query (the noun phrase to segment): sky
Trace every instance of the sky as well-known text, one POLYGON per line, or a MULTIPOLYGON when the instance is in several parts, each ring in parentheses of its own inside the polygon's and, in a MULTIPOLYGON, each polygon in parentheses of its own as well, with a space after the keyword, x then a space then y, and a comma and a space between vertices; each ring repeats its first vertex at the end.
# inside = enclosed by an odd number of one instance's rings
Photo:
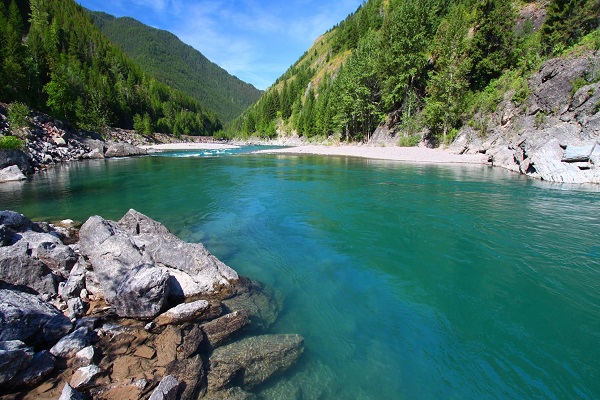
POLYGON ((153 27, 169 31, 230 73, 262 90, 274 83, 312 44, 316 38, 343 20, 360 6, 364 0, 156 0, 75 0, 81 5, 91 10, 105 12, 118 17, 129 16, 153 27))

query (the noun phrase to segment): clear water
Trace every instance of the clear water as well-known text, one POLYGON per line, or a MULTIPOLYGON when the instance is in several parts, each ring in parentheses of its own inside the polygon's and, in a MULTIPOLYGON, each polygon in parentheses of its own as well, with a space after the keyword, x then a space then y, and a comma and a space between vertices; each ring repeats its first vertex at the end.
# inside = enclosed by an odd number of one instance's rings
POLYGON ((383 399, 600 399, 600 194, 597 186, 566 186, 535 181, 501 170, 478 166, 430 166, 337 157, 262 155, 246 154, 224 157, 177 157, 163 156, 75 163, 43 173, 26 182, 0 185, 0 209, 14 209, 36 219, 51 220, 70 218, 82 221, 94 213, 116 220, 132 207, 164 223, 184 240, 204 242, 208 249, 242 274, 267 282, 285 295, 285 309, 273 331, 303 334, 307 348, 300 364, 276 385, 262 388, 265 398, 383 399))

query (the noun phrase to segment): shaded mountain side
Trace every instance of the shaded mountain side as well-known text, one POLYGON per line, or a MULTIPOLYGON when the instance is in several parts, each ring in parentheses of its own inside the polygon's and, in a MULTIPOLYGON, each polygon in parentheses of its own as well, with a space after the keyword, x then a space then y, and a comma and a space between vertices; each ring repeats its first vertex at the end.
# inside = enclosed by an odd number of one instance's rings
POLYGON ((73 0, 51 1, 29 0, 1 0, 0 5, 0 95, 0 101, 25 103, 31 107, 68 122, 79 128, 98 132, 109 126, 140 130, 146 133, 161 132, 176 135, 210 135, 221 128, 221 123, 215 113, 202 107, 197 100, 156 80, 134 63, 94 25, 89 14, 73 0))
POLYGON ((132 18, 126 17, 120 18, 101 12, 91 12, 94 23, 105 35, 148 73, 163 82, 186 93, 199 101, 203 106, 216 112, 222 121, 227 122, 238 116, 248 107, 260 98, 262 92, 251 85, 240 80, 209 60, 197 50, 179 40, 176 36, 169 32, 150 27, 132 18))

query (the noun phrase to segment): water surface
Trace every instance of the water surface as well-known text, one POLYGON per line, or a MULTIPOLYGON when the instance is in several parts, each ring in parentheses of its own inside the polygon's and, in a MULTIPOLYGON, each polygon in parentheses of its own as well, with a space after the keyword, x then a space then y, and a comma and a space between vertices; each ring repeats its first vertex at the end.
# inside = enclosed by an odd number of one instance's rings
POLYGON ((70 218, 81 221, 94 214, 117 220, 131 207, 161 221, 184 240, 204 243, 208 249, 239 272, 279 289, 285 297, 284 311, 272 331, 303 334, 307 348, 300 364, 276 385, 260 388, 265 398, 342 399, 600 399, 600 196, 596 186, 568 186, 544 183, 488 167, 407 164, 338 157, 262 155, 245 154, 218 157, 173 153, 150 157, 74 163, 45 172, 23 183, 0 184, 0 209, 14 209, 36 219, 51 220, 70 218))

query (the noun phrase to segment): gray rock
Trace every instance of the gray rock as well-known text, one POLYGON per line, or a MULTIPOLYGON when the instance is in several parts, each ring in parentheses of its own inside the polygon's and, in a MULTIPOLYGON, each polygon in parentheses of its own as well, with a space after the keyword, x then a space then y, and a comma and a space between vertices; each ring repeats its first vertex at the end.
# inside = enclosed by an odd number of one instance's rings
POLYGON ((0 169, 0 183, 6 182, 26 180, 26 177, 16 165, 12 165, 2 169, 0 169))
POLYGON ((95 216, 86 221, 80 231, 80 249, 82 254, 89 258, 107 301, 114 305, 119 315, 143 318, 151 318, 161 311, 171 290, 181 290, 181 286, 169 271, 176 270, 187 279, 195 283, 197 291, 193 294, 213 294, 233 288, 238 278, 237 273, 215 258, 200 244, 191 244, 181 241, 160 224, 134 211, 130 211, 124 218, 121 225, 95 216), (145 290, 140 287, 142 283, 153 285, 145 290), (143 306, 152 306, 152 309, 142 310, 143 306), (135 291, 126 296, 126 291, 135 291), (134 312, 131 307, 138 306, 134 312))
POLYGON ((89 329, 86 327, 81 327, 70 334, 62 338, 50 349, 50 353, 56 357, 69 358, 73 357, 77 352, 90 345, 91 341, 89 329))
POLYGON ((81 290, 85 288, 86 280, 86 272, 83 259, 79 261, 81 262, 77 262, 70 272, 69 276, 67 280, 63 286, 59 287, 59 294, 65 301, 70 298, 79 297, 81 290))
POLYGON ((202 329, 204 332, 211 348, 214 349, 220 346, 228 341, 245 328, 250 325, 249 313, 245 310, 241 311, 238 311, 228 314, 202 325, 202 329))
POLYGON ((589 161, 591 155, 595 147, 595 143, 591 143, 583 146, 578 146, 568 145, 564 153, 561 161, 566 162, 578 162, 589 161))
POLYGON ((21 386, 32 387, 39 384, 55 369, 56 361, 54 357, 46 350, 42 350, 34 355, 30 365, 25 369, 19 372, 10 382, 12 386, 21 387, 21 386))
POLYGON ((31 220, 30 220, 22 214, 9 210, 5 210, 0 212, 0 225, 3 225, 17 232, 22 232, 30 228, 32 224, 31 220))
POLYGON ((96 365, 93 364, 88 366, 78 368, 72 376, 69 383, 74 389, 86 389, 93 385, 96 378, 97 378, 104 372, 96 365))
POLYGON ((162 312, 167 304, 169 274, 162 269, 154 266, 145 264, 134 268, 121 283, 116 290, 116 296, 111 301, 118 315, 122 317, 126 317, 144 319, 151 319, 162 312))
POLYGON ((172 375, 168 375, 163 378, 150 397, 149 400, 176 400, 177 391, 179 384, 178 380, 172 375))
MULTIPOLYGON (((155 322, 157 326, 162 326, 170 324, 179 324, 190 321, 195 320, 209 319, 214 318, 214 313, 210 313, 211 304, 205 300, 200 300, 189 303, 184 303, 170 309, 157 317, 154 322, 155 322)), ((218 311, 220 314, 220 307, 218 311)))
POLYGON ((303 338, 299 335, 261 335, 263 336, 250 337, 216 349, 210 357, 210 371, 208 375, 208 391, 216 391, 231 387, 252 388, 266 381, 273 376, 283 372, 293 366, 303 351, 303 338))
POLYGON ((83 395, 72 388, 69 384, 70 383, 65 383, 65 385, 63 388, 61 395, 58 400, 83 400, 83 395))
POLYGON ((30 161, 26 153, 20 150, 0 150, 0 169, 13 165, 17 165, 22 172, 27 175, 32 174, 34 171, 30 161))
POLYGON ((70 330, 71 326, 69 319, 53 306, 44 302, 34 295, 18 291, 4 289, 0 289, 0 314, 2 317, 0 320, 0 341, 14 340, 18 340, 35 345, 42 345, 46 343, 52 345, 55 343, 70 330))
POLYGON ((70 247, 65 245, 60 242, 42 242, 37 249, 37 257, 52 270, 66 279, 69 277, 69 272, 73 267, 77 261, 78 258, 74 252, 70 247))
POLYGON ((6 385, 8 383, 22 370, 26 368, 31 364, 34 354, 34 352, 32 348, 26 346, 25 343, 19 340, 12 340, 0 342, 0 386, 6 385))
POLYGON ((148 234, 172 234, 165 226, 160 223, 133 209, 130 209, 118 222, 119 227, 131 235, 148 234))
POLYGON ((57 277, 53 274, 51 270, 38 259, 31 256, 31 250, 27 241, 20 240, 11 246, 6 246, 0 247, 0 279, 14 285, 23 285, 31 288, 35 290, 39 293, 57 293, 57 277))
POLYGON ((110 143, 104 155, 104 156, 108 158, 113 157, 125 157, 132 156, 147 155, 147 150, 139 148, 130 144, 126 143, 110 143))
POLYGON ((79 318, 83 316, 85 312, 85 307, 83 301, 78 297, 74 298, 71 298, 67 300, 68 313, 70 318, 79 318))
POLYGON ((94 363, 96 352, 93 346, 88 346, 78 351, 75 355, 74 365, 78 367, 85 367, 90 365, 94 363))

